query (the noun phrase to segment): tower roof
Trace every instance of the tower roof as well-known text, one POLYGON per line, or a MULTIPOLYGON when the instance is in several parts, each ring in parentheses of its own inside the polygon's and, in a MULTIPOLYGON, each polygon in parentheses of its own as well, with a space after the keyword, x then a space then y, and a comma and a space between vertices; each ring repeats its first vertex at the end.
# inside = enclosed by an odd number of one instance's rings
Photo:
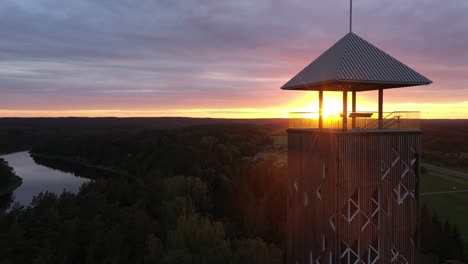
POLYGON ((357 35, 353 33, 349 33, 341 39, 305 68, 284 85, 280 88, 287 90, 312 90, 341 91, 345 89, 349 91, 362 91, 391 88, 404 87, 430 84, 432 81, 417 72, 386 53, 357 35))

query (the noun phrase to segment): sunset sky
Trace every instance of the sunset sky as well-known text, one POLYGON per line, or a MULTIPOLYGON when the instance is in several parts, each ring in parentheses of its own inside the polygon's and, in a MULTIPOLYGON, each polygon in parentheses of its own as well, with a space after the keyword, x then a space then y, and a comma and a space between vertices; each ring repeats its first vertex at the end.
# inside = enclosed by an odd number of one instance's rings
MULTIPOLYGON (((348 32, 349 22, 349 0, 322 1, 300 0, 243 0, 231 1, 207 0, 2 0, 0 6, 0 116, 175 116, 247 118, 264 117, 286 117, 288 111, 303 110, 316 111, 317 92, 284 91, 279 89, 282 85, 348 32)), ((355 0, 353 4, 353 31, 365 39, 432 80, 433 85, 389 90, 385 91, 384 111, 401 110, 421 110, 423 118, 468 118, 468 0, 437 1, 433 0, 395 0, 391 1, 355 0)), ((377 110, 377 93, 358 93, 358 110, 377 110)), ((325 103, 339 109, 340 93, 325 93, 325 103)))

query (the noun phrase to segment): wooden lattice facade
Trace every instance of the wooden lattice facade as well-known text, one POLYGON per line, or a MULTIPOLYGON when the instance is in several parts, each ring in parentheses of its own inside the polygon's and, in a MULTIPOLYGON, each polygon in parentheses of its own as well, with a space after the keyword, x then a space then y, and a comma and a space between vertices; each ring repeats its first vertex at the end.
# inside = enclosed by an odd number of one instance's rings
POLYGON ((419 189, 420 131, 336 131, 328 130, 289 129, 288 134, 288 165, 290 181, 288 200, 287 263, 291 264, 328 263, 419 263, 419 189))

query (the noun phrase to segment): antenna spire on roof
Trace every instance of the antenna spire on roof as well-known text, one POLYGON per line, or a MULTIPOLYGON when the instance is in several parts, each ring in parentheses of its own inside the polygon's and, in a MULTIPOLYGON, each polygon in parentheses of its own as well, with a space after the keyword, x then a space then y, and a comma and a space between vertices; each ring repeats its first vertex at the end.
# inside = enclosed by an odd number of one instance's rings
POLYGON ((350 0, 350 34, 352 31, 352 0, 350 0))

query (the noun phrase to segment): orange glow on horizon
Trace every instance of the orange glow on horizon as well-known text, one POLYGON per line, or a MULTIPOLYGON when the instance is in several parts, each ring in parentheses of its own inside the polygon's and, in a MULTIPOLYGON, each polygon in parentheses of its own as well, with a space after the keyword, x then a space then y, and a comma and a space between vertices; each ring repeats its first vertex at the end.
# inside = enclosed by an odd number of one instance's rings
MULTIPOLYGON (((318 117, 319 107, 318 97, 315 92, 311 94, 306 94, 305 96, 301 97, 294 101, 287 104, 285 108, 293 112, 308 112, 317 113, 318 117)), ((342 102, 341 93, 333 92, 329 92, 324 94, 323 109, 323 114, 325 118, 331 118, 337 116, 341 113, 343 109, 342 102)))
MULTIPOLYGON (((309 112, 318 113, 318 97, 317 93, 304 92, 282 104, 274 106, 249 107, 227 108, 195 108, 173 109, 134 109, 130 107, 123 109, 114 109, 110 108, 96 109, 49 109, 45 110, 31 109, 0 109, 0 117, 182 117, 205 118, 251 119, 260 118, 288 118, 288 112, 309 112)), ((421 103, 397 103, 384 99, 384 112, 401 111, 421 111, 421 118, 426 119, 468 119, 468 101, 464 101, 456 103, 437 103, 433 102, 421 103)), ((328 92, 324 94, 324 118, 331 118, 338 117, 342 110, 342 94, 338 92, 328 92)), ((377 112, 377 107, 376 98, 371 94, 358 94, 357 101, 357 111, 364 111, 377 112)), ((351 99, 348 95, 348 110, 350 113, 351 107, 351 99)), ((243 102, 243 105, 255 105, 255 102, 243 102)))
MULTIPOLYGON (((37 110, 33 109, 25 110, 16 110, 0 109, 0 117, 182 117, 205 118, 251 119, 260 118, 288 118, 288 112, 313 112, 318 114, 318 103, 312 102, 301 104, 294 102, 280 107, 260 108, 227 108, 205 109, 179 109, 157 110, 110 109, 102 109, 50 110, 37 110)), ((421 111, 421 119, 468 119, 468 101, 455 104, 446 104, 428 103, 422 104, 412 103, 400 104, 390 103, 385 105, 384 111, 388 112, 393 111, 421 111)), ((324 98, 324 117, 329 118, 333 118, 342 112, 342 107, 341 102, 335 98, 328 99, 324 98)), ((376 106, 372 103, 358 105, 358 111, 368 111, 377 112, 376 106)), ((298 101, 304 101, 303 99, 298 101)))

